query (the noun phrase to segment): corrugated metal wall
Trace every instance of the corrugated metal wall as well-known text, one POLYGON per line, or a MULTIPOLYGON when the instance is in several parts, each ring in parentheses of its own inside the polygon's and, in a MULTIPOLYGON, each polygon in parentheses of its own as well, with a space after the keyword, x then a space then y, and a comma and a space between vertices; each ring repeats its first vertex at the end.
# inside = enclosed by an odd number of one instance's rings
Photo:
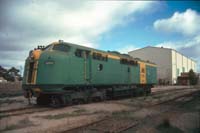
POLYGON ((187 72, 191 69, 193 69, 196 73, 196 62, 172 49, 165 48, 151 47, 146 47, 141 49, 129 52, 129 55, 136 58, 136 57, 140 58, 144 60, 148 60, 153 62, 157 64, 157 79, 163 79, 170 82, 170 84, 175 84, 176 82, 177 76, 178 76, 183 72, 187 72))
POLYGON ((172 80, 175 85, 177 77, 178 76, 180 76, 182 72, 189 72, 191 68, 192 69, 196 72, 196 62, 189 58, 188 58, 185 56, 181 54, 174 50, 172 50, 172 80))

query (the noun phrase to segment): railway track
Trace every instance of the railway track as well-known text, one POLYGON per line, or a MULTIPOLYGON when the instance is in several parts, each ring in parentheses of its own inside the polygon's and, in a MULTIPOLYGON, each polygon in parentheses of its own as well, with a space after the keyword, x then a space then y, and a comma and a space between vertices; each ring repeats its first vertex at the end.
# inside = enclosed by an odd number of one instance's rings
MULTIPOLYGON (((87 132, 91 133, 95 132, 100 133, 98 132, 105 133, 120 133, 128 130, 129 129, 134 127, 141 123, 141 121, 133 120, 135 121, 130 121, 126 119, 125 121, 122 119, 114 119, 110 116, 107 116, 99 120, 94 122, 87 125, 86 125, 72 129, 61 132, 64 133, 71 133, 75 132, 79 133, 80 132, 82 133, 87 132)), ((177 100, 185 97, 186 98, 193 96, 196 92, 200 93, 198 89, 197 91, 188 92, 188 93, 181 95, 175 97, 158 103, 142 107, 145 108, 151 108, 164 104, 172 103, 177 100)), ((134 112, 138 111, 142 108, 134 110, 132 111, 134 112)), ((175 91, 171 91, 169 92, 173 92, 175 91)))
POLYGON ((124 121, 119 121, 121 120, 114 119, 110 117, 106 117, 104 118, 103 118, 90 124, 75 128, 65 131, 61 132, 62 133, 73 133, 75 132, 80 133, 77 131, 81 131, 81 133, 88 133, 92 132, 93 133, 93 132, 98 133, 119 133, 133 127, 137 125, 138 123, 137 121, 133 122, 129 121, 130 122, 124 121), (118 123, 115 126, 112 124, 113 122, 118 123), (101 127, 104 126, 104 128, 101 127), (121 123, 123 122, 123 124, 121 123), (115 127, 112 127, 113 126, 115 127), (87 128, 89 129, 86 129, 87 128), (110 128, 112 129, 109 129, 110 128))
POLYGON ((148 115, 147 118, 141 119, 140 122, 139 120, 135 126, 125 129, 127 130, 121 131, 120 132, 120 133, 124 133, 135 132, 137 131, 137 128, 142 128, 139 126, 138 125, 145 123, 147 119, 150 121, 156 121, 154 120, 156 116, 157 117, 161 117, 160 118, 167 113, 171 112, 173 109, 173 111, 176 110, 184 105, 190 102, 194 102, 192 101, 194 100, 198 97, 200 96, 200 90, 189 94, 187 94, 177 97, 173 99, 168 100, 168 101, 153 105, 148 108, 152 108, 160 105, 171 105, 170 108, 166 109, 167 110, 162 111, 162 113, 155 115, 148 115), (184 101, 182 101, 183 97, 185 99, 186 97, 186 100, 189 96, 190 97, 192 96, 192 99, 184 101), (129 129, 131 129, 132 128, 131 132, 129 129), (132 129, 136 128, 135 129, 135 130, 132 129))
POLYGON ((193 88, 189 88, 185 87, 187 88, 181 88, 169 89, 163 90, 155 91, 151 93, 153 95, 151 96, 164 93, 169 92, 173 92, 178 91, 182 90, 180 91, 185 90, 189 90, 193 88))
POLYGON ((158 102, 160 103, 156 103, 152 105, 146 106, 147 107, 152 107, 163 104, 175 101, 176 100, 184 97, 188 97, 192 96, 195 92, 199 92, 199 90, 195 91, 194 91, 181 95, 175 97, 164 101, 158 102))
POLYGON ((10 112, 20 111, 21 110, 34 108, 34 106, 30 106, 28 107, 16 108, 12 109, 2 110, 1 109, 0 114, 3 113, 10 113, 8 112, 12 113, 10 112))
POLYGON ((21 115, 34 113, 37 112, 42 112, 50 110, 52 110, 52 108, 42 107, 34 106, 30 106, 32 107, 26 107, 14 109, 12 109, 0 111, 0 119, 3 118, 13 116, 17 116, 21 115))
MULTIPOLYGON (((21 115, 34 113, 37 112, 42 112, 52 110, 55 108, 46 107, 42 107, 34 105, 32 106, 26 107, 14 109, 4 110, 0 111, 0 119, 6 117, 17 116, 21 115)), ((160 91, 154 92, 150 95, 152 96, 159 95, 164 95, 166 93, 176 93, 180 91, 181 89, 181 91, 186 90, 188 90, 188 88, 182 88, 184 89, 177 88, 179 89, 173 89, 160 91)), ((168 101, 165 101, 162 103, 166 102, 168 101)), ((160 102, 158 105, 161 104, 160 102)))

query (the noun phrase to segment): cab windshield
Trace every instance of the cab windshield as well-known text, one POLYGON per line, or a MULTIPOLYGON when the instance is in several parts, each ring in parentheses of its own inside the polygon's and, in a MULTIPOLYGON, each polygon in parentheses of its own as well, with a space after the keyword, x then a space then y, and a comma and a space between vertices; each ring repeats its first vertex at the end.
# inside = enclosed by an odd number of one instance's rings
POLYGON ((53 50, 64 52, 68 52, 70 50, 70 46, 69 46, 65 44, 57 44, 53 46, 53 50))
POLYGON ((49 45, 45 47, 44 50, 45 51, 49 51, 52 47, 52 45, 49 45))

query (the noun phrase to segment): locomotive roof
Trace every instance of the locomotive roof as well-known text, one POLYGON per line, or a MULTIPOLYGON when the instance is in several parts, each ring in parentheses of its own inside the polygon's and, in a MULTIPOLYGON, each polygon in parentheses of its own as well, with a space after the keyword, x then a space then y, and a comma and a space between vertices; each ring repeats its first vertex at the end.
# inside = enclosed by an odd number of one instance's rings
POLYGON ((143 62, 154 65, 156 65, 156 64, 149 61, 145 61, 139 58, 134 58, 127 54, 121 54, 120 52, 116 51, 105 51, 92 48, 80 45, 67 42, 59 41, 58 42, 54 42, 48 45, 48 46, 50 45, 65 44, 70 46, 73 47, 80 49, 91 51, 98 52, 102 54, 109 54, 115 56, 117 56, 121 58, 132 60, 143 62))

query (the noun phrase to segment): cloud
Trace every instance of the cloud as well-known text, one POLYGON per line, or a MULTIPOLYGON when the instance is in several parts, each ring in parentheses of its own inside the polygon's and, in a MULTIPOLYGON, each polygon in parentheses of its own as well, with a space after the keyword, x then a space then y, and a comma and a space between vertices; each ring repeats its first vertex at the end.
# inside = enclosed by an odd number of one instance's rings
POLYGON ((187 36, 187 39, 182 40, 178 41, 168 41, 160 43, 155 46, 159 47, 163 47, 175 49, 180 52, 189 57, 197 61, 197 70, 200 72, 200 28, 200 14, 197 12, 191 9, 187 9, 185 12, 179 13, 181 12, 176 12, 169 18, 156 20, 153 25, 155 29, 159 31, 163 31, 169 33, 179 33, 185 36, 187 36))
POLYGON ((61 1, 61 4, 54 1, 43 2, 39 1, 32 1, 34 2, 14 3, 8 3, 2 4, 4 11, 0 14, 2 14, 0 26, 1 34, 0 39, 4 41, 4 43, 10 41, 18 41, 18 39, 24 39, 30 41, 30 39, 35 40, 36 43, 40 40, 47 39, 47 41, 52 40, 56 38, 62 38, 65 40, 73 41, 75 43, 80 43, 83 45, 87 44, 91 42, 95 42, 99 35, 111 29, 117 25, 124 23, 124 18, 133 13, 139 12, 144 10, 150 6, 151 2, 133 2, 97 1, 93 2, 93 1, 80 2, 76 4, 77 1, 73 2, 67 2, 61 1), (70 6, 76 7, 75 9, 70 6))
POLYGON ((154 28, 159 31, 163 31, 169 33, 181 33, 181 34, 189 36, 196 35, 200 33, 200 14, 195 11, 191 9, 188 9, 184 12, 180 13, 181 12, 176 12, 169 18, 156 20, 154 23, 154 28))
POLYGON ((179 41, 169 42, 171 41, 161 43, 154 46, 161 47, 176 49, 179 52, 186 56, 191 58, 195 60, 196 62, 197 60, 197 71, 200 72, 200 35, 198 35, 190 39, 179 41))
POLYGON ((121 53, 128 54, 128 52, 138 49, 140 48, 136 47, 134 46, 136 45, 125 45, 124 47, 117 50, 118 51, 121 53))
POLYGON ((130 1, 77 1, 79 0, 72 1, 60 0, 59 2, 55 1, 38 1, 34 0, 30 1, 23 0, 19 1, 0 0, 0 46, 0 55, 1 65, 13 66, 15 64, 24 64, 20 62, 24 62, 26 55, 28 55, 28 51, 32 49, 38 45, 47 45, 47 44, 57 40, 62 39, 68 42, 76 43, 87 46, 97 48, 99 47, 98 40, 102 34, 112 29, 117 26, 123 25, 130 19, 134 19, 134 14, 142 12, 147 11, 152 7, 152 3, 156 2, 130 1), (20 60, 14 58, 18 56, 20 60), (130 18, 129 16, 133 16, 130 18))

